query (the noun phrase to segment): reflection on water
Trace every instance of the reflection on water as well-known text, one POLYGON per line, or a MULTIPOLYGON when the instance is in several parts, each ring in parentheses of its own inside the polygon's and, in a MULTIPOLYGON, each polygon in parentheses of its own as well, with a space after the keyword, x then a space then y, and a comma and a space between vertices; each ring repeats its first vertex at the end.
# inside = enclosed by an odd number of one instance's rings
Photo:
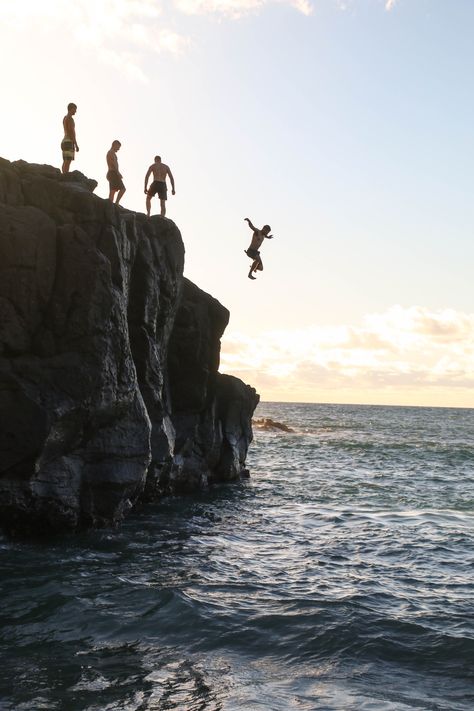
POLYGON ((271 711, 449 709, 474 708, 474 638, 472 576, 474 553, 474 513, 472 487, 474 476, 474 411, 295 405, 260 405, 258 416, 286 424, 295 431, 257 430, 249 461, 253 478, 231 486, 219 487, 195 497, 168 500, 140 511, 117 531, 100 531, 35 545, 1 540, 1 610, 0 711, 64 710, 71 711, 145 711, 155 709, 225 711, 263 709, 271 711))

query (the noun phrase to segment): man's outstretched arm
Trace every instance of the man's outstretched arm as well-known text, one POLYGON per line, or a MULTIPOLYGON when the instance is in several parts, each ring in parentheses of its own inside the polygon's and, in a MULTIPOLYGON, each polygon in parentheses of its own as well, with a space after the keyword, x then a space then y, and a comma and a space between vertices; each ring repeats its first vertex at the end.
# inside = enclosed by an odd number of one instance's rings
POLYGON ((244 218, 244 221, 247 221, 249 226, 251 230, 256 231, 258 230, 256 229, 252 223, 249 218, 244 218))

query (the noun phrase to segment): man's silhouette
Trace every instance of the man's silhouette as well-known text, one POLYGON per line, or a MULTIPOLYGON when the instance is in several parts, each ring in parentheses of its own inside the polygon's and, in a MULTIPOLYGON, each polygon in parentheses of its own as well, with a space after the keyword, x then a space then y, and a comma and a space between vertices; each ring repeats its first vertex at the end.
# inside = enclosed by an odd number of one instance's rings
POLYGON ((166 212, 167 187, 166 182, 166 177, 169 177, 172 189, 172 194, 175 195, 175 185, 173 176, 169 167, 165 164, 161 162, 161 156, 155 156, 154 162, 149 168, 145 177, 145 192, 147 196, 146 203, 147 215, 150 216, 151 206, 151 199, 157 193, 160 200, 161 212, 161 216, 165 216, 166 212), (148 190, 148 180, 153 173, 153 181, 148 190))
POLYGON ((77 106, 73 103, 70 103, 67 108, 68 110, 66 115, 63 119, 64 137, 61 143, 62 157, 63 157, 62 172, 64 174, 69 172, 71 160, 74 160, 75 155, 75 151, 79 151, 79 147, 77 143, 76 137, 74 116, 77 110, 77 106))
POLYGON ((261 229, 257 229, 248 218, 244 218, 248 223, 249 227, 253 230, 253 234, 250 246, 245 252, 253 261, 247 277, 253 280, 257 277, 252 275, 258 271, 263 271, 263 263, 260 255, 259 248, 264 240, 266 238, 270 239, 274 236, 269 234, 271 230, 270 225, 264 225, 261 229))
POLYGON ((123 177, 119 171, 117 153, 121 146, 120 141, 114 140, 111 147, 106 155, 108 170, 106 177, 109 183, 109 199, 113 204, 115 195, 118 191, 116 201, 117 206, 126 190, 123 181, 123 177))

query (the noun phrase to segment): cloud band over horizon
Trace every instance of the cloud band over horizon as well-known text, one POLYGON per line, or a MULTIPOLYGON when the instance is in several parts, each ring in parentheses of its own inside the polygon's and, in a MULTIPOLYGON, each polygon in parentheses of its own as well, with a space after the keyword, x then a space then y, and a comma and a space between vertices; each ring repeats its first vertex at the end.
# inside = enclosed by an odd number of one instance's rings
POLYGON ((257 388, 266 399, 321 401, 325 393, 333 401, 353 401, 394 404, 409 404, 424 393, 424 404, 430 404, 435 395, 447 405, 474 406, 474 314, 466 314, 450 309, 435 311, 419 306, 406 307, 394 306, 383 313, 367 315, 359 326, 317 326, 302 330, 267 332, 254 339, 235 333, 223 337, 221 370, 236 375, 257 388))

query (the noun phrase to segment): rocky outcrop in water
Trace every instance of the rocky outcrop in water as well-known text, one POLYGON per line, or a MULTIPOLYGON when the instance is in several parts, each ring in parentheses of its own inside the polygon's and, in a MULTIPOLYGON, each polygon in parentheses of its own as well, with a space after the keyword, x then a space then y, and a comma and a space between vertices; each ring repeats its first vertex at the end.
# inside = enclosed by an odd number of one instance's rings
POLYGON ((148 500, 167 493, 187 491, 215 482, 237 478, 245 468, 245 458, 251 438, 251 416, 259 399, 254 390, 234 377, 218 374, 220 339, 230 317, 226 309, 183 277, 184 249, 179 230, 171 220, 129 212, 93 195, 96 183, 77 172, 64 176, 54 168, 0 160, 0 524, 10 531, 43 531, 115 524, 143 497, 148 500))
POLYGON ((252 423, 255 428, 263 430, 275 430, 282 431, 288 433, 294 433, 295 430, 284 423, 279 422, 275 421, 270 418, 255 418, 252 423))

